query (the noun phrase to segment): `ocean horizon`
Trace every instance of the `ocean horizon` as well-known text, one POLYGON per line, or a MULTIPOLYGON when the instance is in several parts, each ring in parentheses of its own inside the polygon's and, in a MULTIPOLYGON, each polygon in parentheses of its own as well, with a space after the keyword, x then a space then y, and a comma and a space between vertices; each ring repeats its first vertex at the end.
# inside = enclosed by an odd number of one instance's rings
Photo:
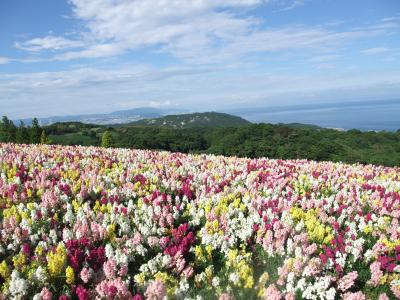
POLYGON ((327 128, 332 128, 345 130, 356 129, 364 131, 396 131, 400 129, 400 100, 388 100, 386 101, 378 101, 361 103, 361 102, 315 104, 315 105, 309 104, 283 107, 277 107, 237 110, 234 113, 252 122, 259 123, 299 123, 316 125, 327 128))

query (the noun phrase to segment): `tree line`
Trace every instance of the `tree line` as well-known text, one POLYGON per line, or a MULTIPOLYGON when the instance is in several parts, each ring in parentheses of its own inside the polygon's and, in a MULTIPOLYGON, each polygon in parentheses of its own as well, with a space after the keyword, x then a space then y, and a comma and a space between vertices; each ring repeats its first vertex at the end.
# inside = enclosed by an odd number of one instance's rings
POLYGON ((364 132, 355 129, 346 131, 340 131, 332 129, 314 128, 293 128, 285 125, 263 124, 252 124, 238 127, 177 129, 139 127, 121 128, 111 131, 117 147, 130 147, 144 149, 153 149, 189 153, 206 153, 219 155, 247 157, 253 158, 264 157, 283 159, 307 159, 321 161, 331 161, 351 163, 376 164, 388 166, 400 166, 400 131, 394 132, 364 132))
POLYGON ((34 118, 32 121, 31 126, 26 126, 22 120, 18 127, 6 116, 3 116, 0 122, 0 142, 4 142, 26 144, 36 144, 40 143, 43 144, 47 144, 51 143, 44 129, 40 125, 37 118, 34 118))

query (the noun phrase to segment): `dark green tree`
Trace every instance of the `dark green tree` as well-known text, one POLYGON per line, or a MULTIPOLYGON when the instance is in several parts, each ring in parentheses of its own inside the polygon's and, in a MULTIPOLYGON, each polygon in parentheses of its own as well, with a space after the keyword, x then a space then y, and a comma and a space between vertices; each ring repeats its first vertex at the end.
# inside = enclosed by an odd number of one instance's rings
POLYGON ((0 141, 5 142, 15 142, 16 138, 16 133, 17 129, 13 122, 10 120, 9 120, 7 116, 3 116, 2 120, 0 123, 0 141))
POLYGON ((40 143, 41 139, 42 130, 40 126, 37 118, 34 118, 32 121, 32 125, 30 129, 30 142, 33 143, 40 143))
POLYGON ((17 129, 16 134, 16 142, 22 144, 28 144, 30 141, 29 129, 26 127, 23 121, 20 121, 20 123, 17 129))

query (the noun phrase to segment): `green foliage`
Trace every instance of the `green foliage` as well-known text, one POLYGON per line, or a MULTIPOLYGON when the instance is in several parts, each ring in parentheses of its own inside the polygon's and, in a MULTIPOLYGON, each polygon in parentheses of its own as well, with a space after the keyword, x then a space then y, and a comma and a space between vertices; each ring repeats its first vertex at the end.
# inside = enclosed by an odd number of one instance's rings
MULTIPOLYGON (((283 125, 261 124, 252 124, 238 127, 199 127, 188 129, 177 129, 148 126, 132 126, 128 125, 115 127, 112 133, 117 147, 162 150, 189 153, 206 153, 231 156, 252 157, 264 157, 286 159, 297 159, 326 160, 338 162, 379 164, 389 166, 400 166, 400 132, 362 132, 358 130, 353 130, 345 132, 329 129, 315 128, 308 126, 301 128, 283 125)), ((65 139, 70 141, 70 134, 58 136, 57 143, 65 139)), ((91 130, 99 133, 112 128, 99 127, 91 130)), ((76 134, 83 129, 79 125, 76 134)), ((95 138, 91 145, 97 145, 95 138)), ((87 137, 80 134, 80 138, 87 137)))
POLYGON ((82 132, 82 134, 85 132, 94 132, 94 135, 96 135, 96 131, 97 129, 98 131, 99 127, 98 125, 86 124, 78 122, 65 122, 61 123, 56 123, 49 125, 45 126, 46 133, 49 135, 62 135, 72 133, 82 132))
POLYGON ((101 146, 106 148, 115 147, 115 144, 114 139, 110 131, 109 132, 108 130, 104 132, 102 136, 101 146))
POLYGON ((44 130, 43 129, 41 135, 40 139, 40 143, 43 144, 49 144, 51 143, 50 140, 46 134, 44 130))
POLYGON ((50 135, 49 137, 51 140, 53 144, 68 145, 73 145, 92 146, 96 146, 100 145, 100 141, 97 137, 91 138, 93 137, 83 135, 80 131, 76 133, 70 133, 62 135, 50 135))
POLYGON ((16 134, 16 142, 22 144, 28 144, 30 141, 30 133, 28 128, 26 128, 25 124, 21 121, 17 129, 16 134))
POLYGON ((30 131, 30 142, 33 143, 40 143, 41 139, 42 130, 40 126, 37 118, 34 118, 32 121, 32 123, 30 131))
POLYGON ((4 115, 0 123, 0 141, 7 142, 14 142, 16 139, 16 134, 17 130, 16 127, 12 121, 10 120, 5 116, 4 115))

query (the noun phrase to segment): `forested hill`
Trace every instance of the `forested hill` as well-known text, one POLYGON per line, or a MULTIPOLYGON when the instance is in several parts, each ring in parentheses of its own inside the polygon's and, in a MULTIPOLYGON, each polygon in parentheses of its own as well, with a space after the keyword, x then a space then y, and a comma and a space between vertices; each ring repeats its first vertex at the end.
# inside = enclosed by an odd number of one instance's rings
POLYGON ((182 114, 176 115, 168 115, 163 117, 147 119, 144 119, 130 123, 130 125, 136 126, 140 125, 145 126, 158 127, 178 129, 185 129, 197 127, 233 127, 245 125, 250 124, 250 122, 240 117, 228 114, 223 113, 211 112, 207 112, 203 113, 182 114))
POLYGON ((396 132, 364 132, 357 130, 341 131, 310 126, 302 126, 298 124, 249 124, 244 120, 244 124, 240 126, 196 126, 181 129, 154 125, 150 126, 129 124, 111 127, 99 125, 84 124, 79 122, 59 123, 48 126, 40 127, 36 120, 32 126, 16 126, 5 117, 0 123, 0 142, 33 143, 50 143, 68 145, 89 145, 161 150, 190 153, 210 153, 231 156, 254 157, 264 157, 286 159, 301 158, 322 161, 340 161, 350 163, 368 163, 389 166, 400 166, 400 130, 396 132))

